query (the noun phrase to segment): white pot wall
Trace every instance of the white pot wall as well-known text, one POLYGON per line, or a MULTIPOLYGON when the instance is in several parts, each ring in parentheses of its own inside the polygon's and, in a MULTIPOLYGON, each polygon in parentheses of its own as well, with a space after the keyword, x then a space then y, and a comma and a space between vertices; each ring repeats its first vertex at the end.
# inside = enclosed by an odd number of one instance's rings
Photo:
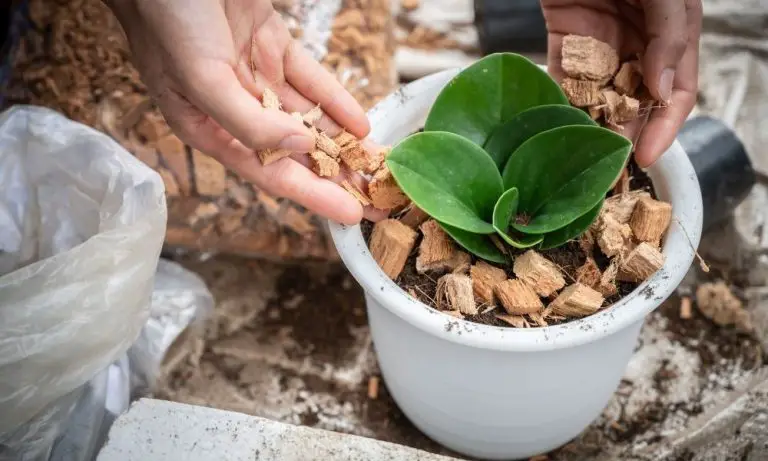
MULTIPOLYGON (((398 405, 423 432, 448 447, 471 456, 493 459, 525 458, 562 445, 582 431, 600 412, 616 388, 634 348, 645 315, 660 305, 674 291, 692 262, 701 231, 701 196, 696 176, 686 155, 677 143, 648 171, 659 197, 672 203, 675 218, 664 244, 665 266, 655 275, 614 306, 588 318, 551 327, 522 330, 481 325, 449 317, 411 298, 382 272, 371 256, 358 226, 330 225, 336 247, 351 273, 364 288, 373 338, 384 379, 398 405)), ((458 71, 452 70, 426 77, 402 88, 371 110, 372 140, 391 145, 420 128, 437 94, 458 71)))

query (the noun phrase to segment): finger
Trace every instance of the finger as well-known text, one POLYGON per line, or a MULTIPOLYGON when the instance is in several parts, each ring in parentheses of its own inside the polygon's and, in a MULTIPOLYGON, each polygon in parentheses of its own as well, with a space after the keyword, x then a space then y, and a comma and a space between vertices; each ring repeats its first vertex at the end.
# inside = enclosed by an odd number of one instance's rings
POLYGON ((636 153, 636 161, 642 167, 647 167, 654 163, 671 145, 696 103, 696 97, 698 89, 699 45, 703 13, 700 0, 685 0, 688 8, 687 26, 689 41, 687 48, 677 68, 671 102, 667 107, 654 109, 646 126, 638 142, 636 153))
POLYGON ((246 147, 210 118, 201 112, 174 92, 166 92, 158 102, 170 125, 181 139, 189 145, 215 158, 227 168, 271 195, 287 198, 328 219, 350 225, 358 223, 363 215, 361 205, 342 188, 330 181, 320 178, 303 166, 289 158, 285 158, 265 167, 260 164, 253 150, 246 147))
MULTIPOLYGON (((366 177, 356 172, 352 171, 342 163, 339 174, 332 178, 327 178, 337 184, 341 184, 346 180, 362 191, 367 191, 369 181, 366 177)), ((372 206, 363 206, 364 217, 369 220, 374 222, 385 218, 389 215, 390 210, 377 209, 372 206)), ((311 163, 307 154, 294 154, 291 158, 307 168, 310 168, 311 163)), ((364 139, 363 144, 364 149, 368 152, 373 152, 383 147, 364 139)))
POLYGON ((199 66, 194 72, 186 72, 187 76, 180 84, 191 103, 214 120, 224 129, 248 147, 255 150, 279 148, 297 152, 308 152, 314 147, 314 139, 310 131, 299 122, 292 118, 289 114, 274 110, 268 110, 242 86, 231 66, 217 62, 210 62, 203 66, 199 66))
POLYGON ((670 105, 658 108, 653 111, 639 139, 635 155, 639 167, 646 168, 653 164, 672 144, 678 132, 685 122, 696 101, 696 95, 683 90, 675 89, 672 95, 670 105))
POLYGON ((671 100, 678 65, 686 50, 688 43, 688 29, 686 5, 684 1, 656 0, 644 0, 643 4, 648 42, 643 59, 644 81, 654 98, 667 103, 671 100))
POLYGON ((286 51, 284 72, 286 80, 300 93, 309 100, 320 105, 327 114, 340 125, 359 138, 364 138, 370 132, 370 126, 364 110, 349 92, 338 82, 334 76, 308 54, 298 42, 292 41, 286 51))
MULTIPOLYGON (((283 82, 281 85, 269 84, 263 74, 257 73, 254 77, 253 82, 259 94, 263 93, 264 89, 268 87, 276 93, 280 99, 284 111, 288 113, 298 112, 303 115, 317 106, 317 103, 312 102, 301 94, 287 82, 283 82)), ((327 115, 321 106, 323 117, 313 125, 332 137, 338 135, 342 130, 341 126, 327 115)))

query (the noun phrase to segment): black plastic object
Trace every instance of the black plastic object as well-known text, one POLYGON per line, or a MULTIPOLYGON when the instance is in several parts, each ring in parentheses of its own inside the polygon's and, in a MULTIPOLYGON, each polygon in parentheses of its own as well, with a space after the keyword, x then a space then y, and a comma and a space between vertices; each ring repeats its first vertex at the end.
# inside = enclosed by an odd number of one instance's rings
POLYGON ((690 158, 698 177, 703 199, 703 227, 705 231, 730 216, 732 212, 749 194, 756 181, 756 175, 743 144, 734 132, 720 120, 705 115, 688 120, 678 135, 678 139, 690 158))
POLYGON ((539 0, 474 0, 475 22, 479 37, 480 46, 484 54, 499 52, 546 53, 547 49, 547 32, 539 0))

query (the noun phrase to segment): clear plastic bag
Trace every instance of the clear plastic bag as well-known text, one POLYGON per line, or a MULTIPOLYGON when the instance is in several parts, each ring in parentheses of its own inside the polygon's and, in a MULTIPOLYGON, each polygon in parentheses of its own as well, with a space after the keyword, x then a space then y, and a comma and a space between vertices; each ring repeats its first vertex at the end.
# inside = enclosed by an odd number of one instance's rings
POLYGON ((212 295, 201 278, 176 263, 161 259, 156 272, 150 315, 139 337, 128 352, 130 362, 132 399, 147 396, 153 394, 155 385, 161 374, 161 366, 166 354, 177 339, 185 332, 194 335, 204 329, 204 320, 213 312, 214 300, 212 295))
POLYGON ((27 460, 47 459, 55 440, 63 433, 66 420, 74 413, 87 384, 125 354, 147 321, 155 272, 165 232, 166 212, 163 183, 158 174, 145 166, 107 136, 45 108, 15 107, 0 115, 0 459, 27 460))

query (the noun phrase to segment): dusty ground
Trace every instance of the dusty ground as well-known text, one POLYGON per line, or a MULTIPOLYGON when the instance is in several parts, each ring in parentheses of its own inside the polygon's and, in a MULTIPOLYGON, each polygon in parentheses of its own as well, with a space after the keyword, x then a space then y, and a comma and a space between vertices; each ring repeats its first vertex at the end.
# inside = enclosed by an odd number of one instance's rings
MULTIPOLYGON (((228 258, 186 261, 185 266, 204 276, 219 305, 210 321, 201 357, 192 355, 165 378, 158 395, 162 398, 228 409, 294 423, 377 438, 444 454, 452 454, 421 434, 398 410, 382 382, 374 399, 369 396, 369 380, 379 376, 367 326, 362 291, 341 265, 320 263, 298 267, 228 258)), ((672 299, 648 319, 637 350, 619 390, 601 417, 577 440, 549 456, 553 460, 607 459, 654 452, 684 431, 695 420, 752 384, 763 362, 759 341, 715 326, 696 312, 691 320, 680 320, 678 300, 672 299)))

